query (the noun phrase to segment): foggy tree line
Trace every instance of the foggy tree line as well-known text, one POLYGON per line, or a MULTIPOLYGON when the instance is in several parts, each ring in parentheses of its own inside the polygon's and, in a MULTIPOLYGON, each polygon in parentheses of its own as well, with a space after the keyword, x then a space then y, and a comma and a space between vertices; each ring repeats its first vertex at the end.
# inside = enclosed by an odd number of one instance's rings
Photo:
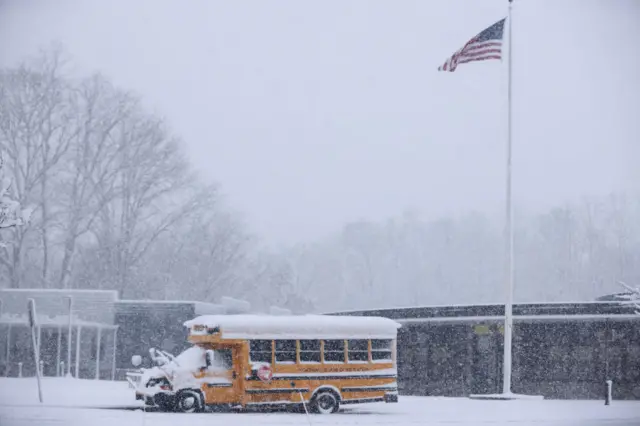
MULTIPOLYGON (((435 220, 424 220, 411 213, 379 223, 363 221, 349 224, 333 237, 321 242, 293 247, 288 253, 288 284, 317 302, 315 307, 326 310, 404 306, 487 303, 503 303, 505 298, 504 235, 502 218, 490 218, 478 212, 435 220)), ((586 301, 609 294, 621 292, 620 281, 638 285, 640 278, 640 198, 622 194, 612 194, 608 196, 587 198, 534 215, 517 215, 515 229, 516 302, 586 301)))
MULTIPOLYGON (((284 306, 298 312, 415 305, 502 302, 504 289, 502 220, 477 213, 431 220, 407 214, 381 222, 353 222, 325 239, 277 250, 271 249, 250 232, 236 212, 226 205, 218 187, 200 180, 185 155, 182 143, 163 119, 147 112, 137 96, 118 88, 100 74, 78 79, 67 74, 61 51, 51 51, 13 68, 0 70, 0 150, 4 159, 3 175, 11 179, 10 198, 32 212, 29 225, 0 229, 0 286, 16 288, 86 288, 119 290, 120 297, 214 301, 225 295, 247 299, 259 307, 284 306)), ((589 300, 603 294, 618 291, 617 280, 638 284, 640 276, 640 198, 619 193, 559 207, 543 214, 518 216, 516 234, 516 301, 589 300)))

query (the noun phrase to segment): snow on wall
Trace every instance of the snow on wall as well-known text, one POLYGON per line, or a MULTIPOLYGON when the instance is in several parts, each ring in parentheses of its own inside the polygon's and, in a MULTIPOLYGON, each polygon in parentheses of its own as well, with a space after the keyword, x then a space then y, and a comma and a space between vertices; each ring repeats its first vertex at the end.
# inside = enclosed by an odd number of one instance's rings
POLYGON ((275 306, 271 306, 269 310, 269 314, 272 315, 290 315, 293 313, 288 309, 286 309, 275 306))
POLYGON ((249 313, 251 310, 251 304, 246 301, 226 296, 222 296, 220 299, 220 303, 224 306, 227 312, 225 313, 234 314, 249 313))
MULTIPOLYGON (((49 326, 68 327, 69 315, 57 315, 53 316, 49 315, 45 315, 37 313, 36 320, 37 324, 41 326, 49 326)), ((27 314, 2 314, 0 317, 0 324, 23 325, 29 325, 27 314)), ((72 314, 72 324, 75 328, 76 326, 93 327, 106 327, 111 328, 116 327, 113 325, 83 320, 72 314)))
POLYGON ((226 312, 225 306, 221 304, 217 304, 201 302, 194 302, 195 312, 196 315, 216 315, 225 314, 226 312))
MULTIPOLYGON (((201 325, 209 328, 220 327, 223 338, 234 339, 333 339, 377 338, 382 339, 395 339, 397 335, 397 329, 401 327, 400 323, 386 318, 376 317, 360 317, 309 315, 298 316, 240 315, 207 315, 197 317, 184 323, 186 327, 191 328, 196 325, 201 325)), ((199 334, 192 331, 193 335, 199 334)))

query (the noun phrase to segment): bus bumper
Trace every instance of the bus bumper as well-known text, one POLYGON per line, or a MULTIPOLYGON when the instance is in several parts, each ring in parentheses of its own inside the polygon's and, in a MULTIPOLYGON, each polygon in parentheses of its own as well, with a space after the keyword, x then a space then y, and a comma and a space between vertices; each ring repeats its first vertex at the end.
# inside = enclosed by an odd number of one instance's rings
POLYGON ((150 396, 143 393, 137 392, 136 391, 135 396, 136 400, 139 400, 144 401, 144 404, 150 406, 154 406, 155 404, 154 402, 154 398, 150 396))
POLYGON ((384 402, 387 403, 397 403, 398 401, 398 394, 396 393, 386 393, 384 396, 384 402))

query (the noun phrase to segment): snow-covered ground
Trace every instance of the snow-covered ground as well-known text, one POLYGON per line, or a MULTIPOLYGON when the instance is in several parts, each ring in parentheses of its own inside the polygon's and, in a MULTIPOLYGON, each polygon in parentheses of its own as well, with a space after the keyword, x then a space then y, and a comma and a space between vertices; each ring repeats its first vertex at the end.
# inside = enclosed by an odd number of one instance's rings
POLYGON ((484 401, 462 398, 402 397, 398 404, 372 404, 346 407, 340 414, 324 416, 282 413, 228 413, 182 414, 145 412, 131 409, 137 405, 132 392, 125 382, 116 382, 45 378, 43 382, 44 405, 39 404, 35 379, 4 379, 0 380, 0 426, 25 426, 29 425, 48 426, 127 426, 150 425, 157 426, 186 424, 187 419, 190 426, 221 424, 226 426, 255 425, 298 425, 302 426, 317 425, 429 425, 470 426, 474 425, 559 426, 635 426, 640 425, 640 401, 615 401, 608 407, 601 401, 484 401))

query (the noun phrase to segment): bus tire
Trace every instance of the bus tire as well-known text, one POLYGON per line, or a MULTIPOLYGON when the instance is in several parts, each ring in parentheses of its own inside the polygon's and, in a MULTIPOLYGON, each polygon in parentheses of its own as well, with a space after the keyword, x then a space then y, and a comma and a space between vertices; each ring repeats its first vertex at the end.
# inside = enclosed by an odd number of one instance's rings
POLYGON ((203 410, 202 400, 199 392, 191 389, 181 391, 176 398, 175 408, 177 412, 187 413, 202 412, 203 410))
POLYGON ((317 393, 313 398, 310 405, 313 413, 320 414, 331 414, 337 412, 339 409, 339 402, 338 398, 335 393, 329 390, 322 390, 317 393))

